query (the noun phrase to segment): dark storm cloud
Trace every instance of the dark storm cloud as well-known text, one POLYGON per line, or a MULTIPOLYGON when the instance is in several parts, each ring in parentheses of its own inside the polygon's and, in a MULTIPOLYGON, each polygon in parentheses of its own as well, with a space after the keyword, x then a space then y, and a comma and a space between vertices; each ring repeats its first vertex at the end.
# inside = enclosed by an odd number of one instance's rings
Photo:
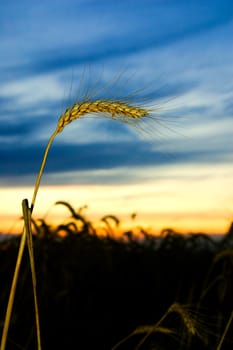
MULTIPOLYGON (((54 144, 49 154, 45 171, 47 173, 55 173, 68 172, 72 171, 117 169, 119 167, 138 167, 157 166, 168 164, 178 164, 195 162, 202 163, 214 163, 221 162, 222 158, 222 152, 218 149, 194 150, 172 151, 169 155, 157 150, 149 144, 130 142, 123 142, 119 145, 112 143, 96 143, 84 145, 62 144, 54 144)), ((41 145, 18 145, 16 142, 15 147, 7 148, 1 147, 0 151, 1 167, 1 178, 20 176, 35 176, 38 172, 44 149, 41 145)), ((228 154, 230 162, 230 150, 224 154, 228 154)))

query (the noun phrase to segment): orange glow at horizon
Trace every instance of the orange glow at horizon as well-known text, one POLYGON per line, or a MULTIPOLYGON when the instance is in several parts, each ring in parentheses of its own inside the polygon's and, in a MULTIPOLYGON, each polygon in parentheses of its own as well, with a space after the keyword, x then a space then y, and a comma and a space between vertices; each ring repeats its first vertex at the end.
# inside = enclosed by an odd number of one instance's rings
MULTIPOLYGON (((60 224, 70 219, 70 213, 67 208, 61 205, 54 206, 54 202, 62 200, 67 202, 76 209, 85 205, 89 206, 82 213, 97 226, 104 215, 114 215, 120 219, 120 226, 122 230, 140 226, 155 234, 160 233, 163 228, 171 228, 182 233, 194 232, 219 233, 225 233, 229 227, 232 217, 233 192, 229 191, 233 189, 232 167, 213 172, 210 168, 209 174, 214 176, 205 176, 197 180, 191 177, 182 178, 178 182, 175 176, 168 179, 164 178, 154 181, 148 180, 141 184, 97 185, 66 185, 40 186, 33 216, 37 218, 45 218, 49 224, 60 224), (131 217, 132 213, 138 213, 134 221, 131 217)), ((18 219, 22 216, 21 201, 25 198, 31 199, 33 187, 1 187, 0 192, 0 232, 20 233, 22 229, 22 222, 18 219)), ((192 174, 193 168, 176 170, 176 175, 192 174)))

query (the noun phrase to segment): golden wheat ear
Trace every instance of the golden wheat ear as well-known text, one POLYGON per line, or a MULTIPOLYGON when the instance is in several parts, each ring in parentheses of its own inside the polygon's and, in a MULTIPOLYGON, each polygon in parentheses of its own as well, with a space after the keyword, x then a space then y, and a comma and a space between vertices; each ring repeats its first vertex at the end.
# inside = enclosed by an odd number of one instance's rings
POLYGON ((127 103, 119 101, 103 100, 96 100, 94 101, 82 101, 84 102, 74 104, 71 108, 68 108, 65 112, 59 119, 57 128, 57 132, 61 132, 66 125, 86 114, 93 113, 110 114, 114 120, 118 116, 122 118, 138 119, 144 117, 149 116, 149 112, 147 109, 138 107, 137 106, 133 106, 127 103))

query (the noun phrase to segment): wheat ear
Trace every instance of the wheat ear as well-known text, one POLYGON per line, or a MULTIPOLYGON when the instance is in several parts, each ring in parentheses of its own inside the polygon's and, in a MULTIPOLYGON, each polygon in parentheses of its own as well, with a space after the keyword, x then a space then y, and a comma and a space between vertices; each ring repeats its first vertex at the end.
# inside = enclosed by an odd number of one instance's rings
POLYGON ((174 332, 173 330, 165 327, 160 326, 167 316, 172 312, 177 312, 181 317, 187 329, 192 335, 196 335, 196 329, 194 321, 190 316, 183 306, 177 303, 175 303, 170 306, 166 312, 157 323, 153 325, 141 326, 138 327, 131 333, 123 339, 118 342, 112 349, 113 350, 117 349, 120 345, 127 341, 130 338, 136 334, 141 334, 146 333, 145 335, 137 345, 134 350, 138 350, 148 337, 153 333, 158 332, 168 334, 173 334, 174 332))
MULTIPOLYGON (((63 131, 64 127, 83 115, 90 113, 110 114, 114 119, 121 120, 118 116, 128 119, 138 119, 144 117, 149 117, 149 110, 128 104, 122 101, 104 100, 97 100, 93 101, 87 100, 80 103, 76 103, 72 107, 67 109, 63 115, 59 118, 57 126, 55 130, 48 141, 38 175, 35 183, 33 195, 31 200, 30 215, 31 215, 35 205, 36 198, 47 159, 49 150, 57 134, 63 131)), ((3 333, 1 343, 0 350, 5 350, 6 343, 11 317, 14 299, 23 253, 27 241, 29 250, 29 251, 33 282, 34 299, 35 303, 38 340, 38 349, 42 349, 41 348, 38 307, 37 303, 36 288, 36 278, 35 273, 32 240, 28 235, 31 235, 28 225, 29 218, 29 214, 27 211, 23 232, 21 238, 19 250, 15 269, 8 302, 4 324, 3 333)), ((25 207, 25 199, 24 201, 24 209, 25 207)))
POLYGON ((168 311, 169 312, 174 312, 178 313, 181 317, 188 331, 193 335, 197 334, 196 333, 196 326, 194 320, 195 319, 192 319, 187 311, 181 304, 175 303, 174 304, 173 303, 168 311))
POLYGON ((83 115, 89 113, 107 113, 111 114, 113 118, 118 115, 126 118, 137 119, 144 117, 149 116, 149 112, 147 109, 138 107, 137 106, 133 106, 127 103, 120 101, 102 100, 88 101, 89 100, 74 104, 71 108, 67 109, 63 115, 59 118, 58 125, 58 132, 62 132, 63 128, 74 120, 79 118, 83 115))

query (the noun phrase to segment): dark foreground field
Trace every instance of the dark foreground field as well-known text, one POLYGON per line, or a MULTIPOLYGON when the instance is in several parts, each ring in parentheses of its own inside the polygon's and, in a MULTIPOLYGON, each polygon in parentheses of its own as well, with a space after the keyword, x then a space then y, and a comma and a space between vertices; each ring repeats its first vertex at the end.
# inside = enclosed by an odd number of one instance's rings
MULTIPOLYGON (((137 329, 136 333, 120 344, 116 349, 216 349, 233 309, 233 232, 232 227, 222 239, 216 240, 201 234, 182 236, 171 230, 165 230, 159 238, 152 237, 142 230, 137 239, 131 231, 125 233, 121 240, 114 239, 109 225, 105 237, 100 238, 86 222, 79 230, 75 224, 57 228, 56 232, 51 230, 43 223, 35 225, 37 233, 34 237, 35 257, 38 281, 38 287, 43 349, 110 349, 140 326, 151 326, 137 329), (180 309, 171 310, 160 324, 156 324, 174 302, 180 309), (57 235, 60 230, 65 230, 67 234, 62 238, 57 235), (147 334, 145 341, 139 344, 147 334)), ((8 341, 7 349, 36 349, 36 341, 33 299, 28 255, 26 250, 21 270, 8 341)), ((17 237, 0 243, 0 319, 2 328, 19 242, 17 237)), ((233 327, 230 326, 221 349, 233 349, 233 327)))

